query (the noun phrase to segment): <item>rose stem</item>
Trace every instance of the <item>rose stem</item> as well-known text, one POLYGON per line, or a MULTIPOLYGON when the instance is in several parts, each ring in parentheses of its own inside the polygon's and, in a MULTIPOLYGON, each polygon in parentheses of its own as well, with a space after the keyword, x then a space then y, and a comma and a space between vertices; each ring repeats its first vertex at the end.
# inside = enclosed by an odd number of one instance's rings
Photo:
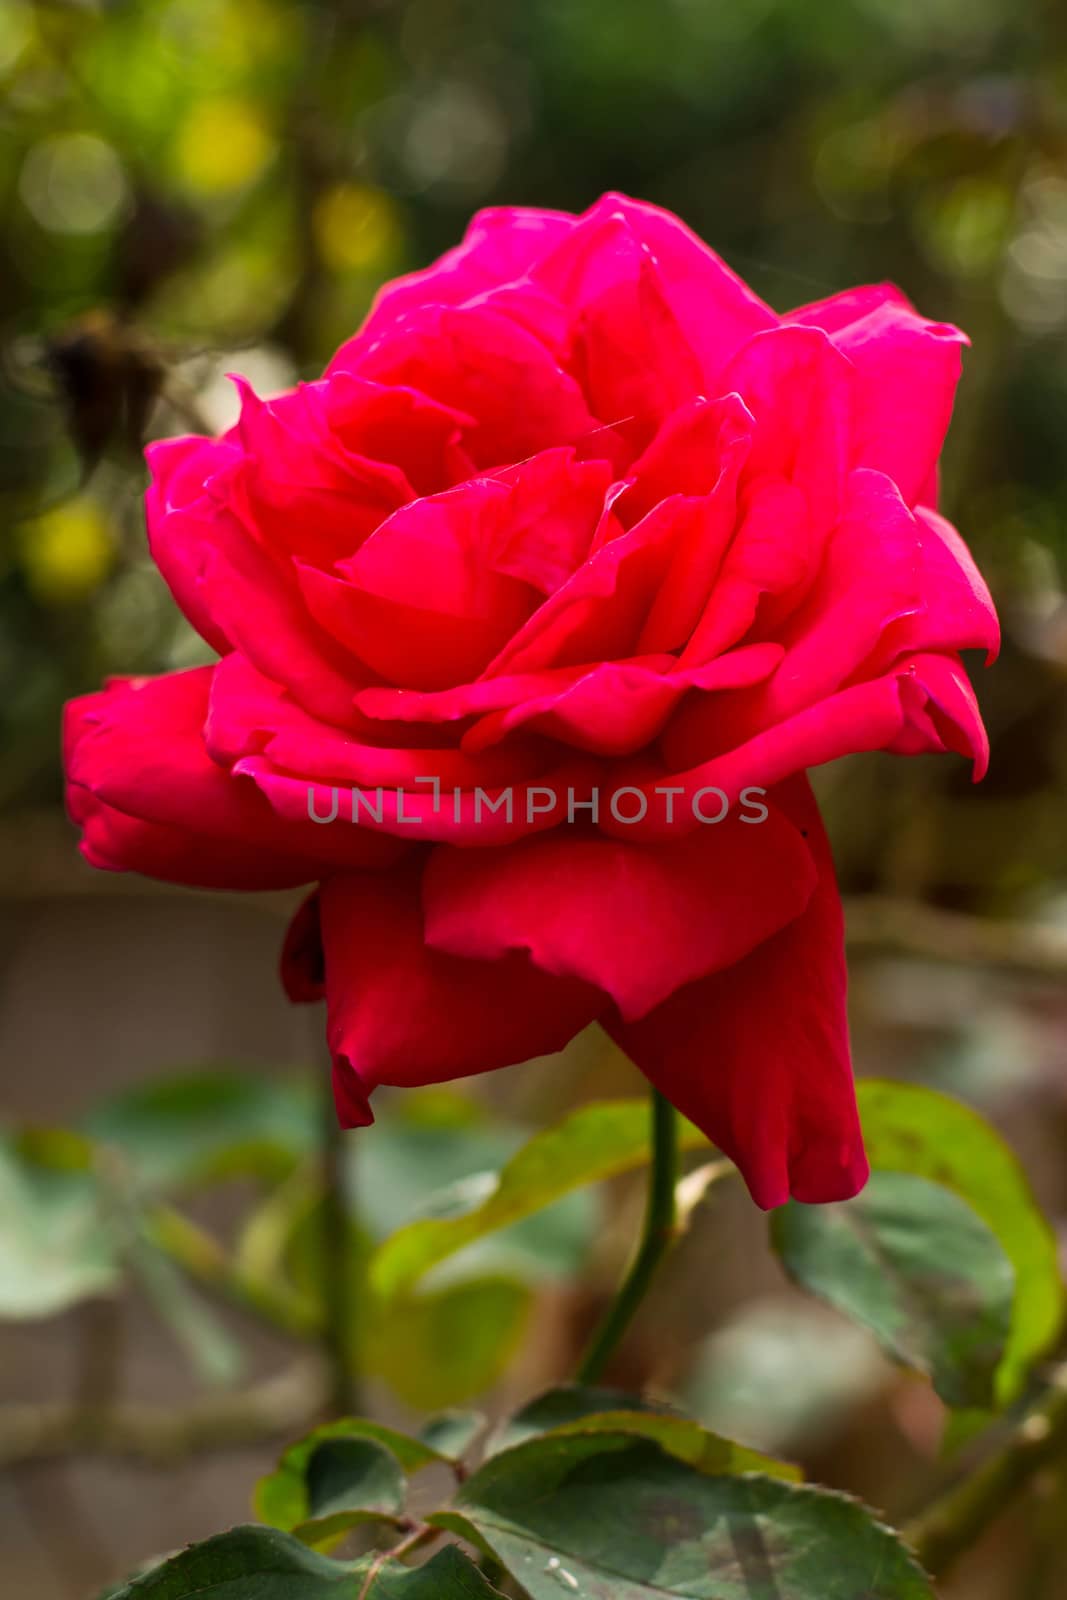
POLYGON ((599 1379, 641 1304, 662 1261, 674 1240, 676 1228, 676 1206, 675 1191, 678 1174, 677 1116, 672 1104, 654 1088, 651 1094, 652 1149, 646 1210, 641 1239, 629 1271, 603 1321, 593 1338, 578 1368, 578 1381, 592 1384, 599 1379))

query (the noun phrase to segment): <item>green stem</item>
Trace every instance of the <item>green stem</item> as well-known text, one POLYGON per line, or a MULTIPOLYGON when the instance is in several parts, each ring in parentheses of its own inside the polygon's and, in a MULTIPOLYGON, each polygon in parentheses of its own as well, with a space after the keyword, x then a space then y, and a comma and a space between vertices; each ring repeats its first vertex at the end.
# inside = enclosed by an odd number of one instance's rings
POLYGON ((335 1418, 351 1415, 358 1409, 357 1384, 353 1369, 354 1307, 349 1255, 354 1245, 348 1223, 347 1187, 344 1136, 338 1120, 331 1091, 327 1088, 323 1109, 321 1155, 323 1198, 321 1239, 323 1268, 322 1276, 324 1307, 323 1346, 331 1378, 330 1415, 335 1418))
POLYGON ((991 1522, 1043 1468, 1067 1452, 1067 1364, 1054 1373, 1045 1394, 1014 1427, 1001 1448, 903 1531, 927 1571, 938 1578, 983 1535, 991 1522))
POLYGON ((671 1103, 654 1089, 651 1098, 652 1126, 652 1145, 648 1195, 642 1237, 632 1264, 604 1320, 594 1336, 578 1369, 578 1381, 592 1384, 599 1379, 641 1304, 662 1261, 674 1240, 676 1229, 676 1205, 675 1192, 678 1174, 678 1149, 677 1116, 671 1103))

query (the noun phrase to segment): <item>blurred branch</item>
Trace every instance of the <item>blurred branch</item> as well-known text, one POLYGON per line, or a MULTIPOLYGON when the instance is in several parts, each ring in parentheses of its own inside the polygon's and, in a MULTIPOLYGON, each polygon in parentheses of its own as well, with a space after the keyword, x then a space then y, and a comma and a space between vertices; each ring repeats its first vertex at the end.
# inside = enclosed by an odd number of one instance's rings
POLYGON ((302 1359, 289 1369, 245 1390, 215 1395, 176 1409, 121 1403, 102 1408, 77 1402, 10 1405, 0 1408, 0 1470, 70 1455, 103 1455, 129 1457, 157 1466, 170 1465, 199 1453, 238 1448, 267 1442, 297 1429, 320 1411, 324 1397, 324 1380, 320 1363, 302 1359))
POLYGON ((1067 973, 1067 930, 1058 927, 1014 921, 988 919, 933 907, 917 902, 867 895, 845 900, 847 942, 851 951, 873 950, 970 965, 983 965, 1031 976, 1060 977, 1067 973))
POLYGON ((234 1264, 225 1250, 212 1235, 179 1212, 169 1207, 159 1207, 146 1221, 146 1231, 156 1246, 200 1284, 219 1293, 235 1305, 256 1315, 281 1331, 300 1338, 315 1337, 321 1330, 321 1314, 314 1302, 278 1281, 262 1279, 234 1264))
POLYGON ((926 1570, 936 1577, 942 1576, 961 1555, 980 1539, 991 1523, 1041 1470, 1067 1451, 1067 1362, 1055 1368, 1043 1396, 1014 1427, 1005 1444, 985 1462, 904 1529, 904 1535, 926 1570))
POLYGON ((330 1074, 323 1075, 320 1154, 323 1198, 321 1228, 323 1312, 323 1348, 330 1372, 329 1415, 342 1418, 359 1409, 353 1365, 355 1297, 352 1292, 350 1253, 354 1247, 349 1226, 344 1135, 334 1103, 330 1074))

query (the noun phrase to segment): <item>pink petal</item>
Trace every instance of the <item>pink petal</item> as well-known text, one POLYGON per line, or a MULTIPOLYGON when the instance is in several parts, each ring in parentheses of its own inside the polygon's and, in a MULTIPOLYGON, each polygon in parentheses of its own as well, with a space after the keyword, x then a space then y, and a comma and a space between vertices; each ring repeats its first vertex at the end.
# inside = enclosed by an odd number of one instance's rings
POLYGON ((774 312, 701 240, 675 216, 651 204, 611 192, 599 199, 580 221, 578 229, 564 238, 558 253, 564 256, 581 234, 603 233, 605 222, 620 219, 648 257, 667 305, 702 368, 704 392, 722 392, 716 381, 733 355, 753 334, 778 322, 774 312))
POLYGON ((230 447, 221 453, 211 450, 187 462, 165 442, 149 446, 146 455, 155 480, 147 498, 149 541, 155 559, 174 572, 174 552, 180 551, 185 610, 192 615, 190 599, 264 674, 287 686, 308 710, 342 726, 353 718, 352 694, 367 683, 369 675, 314 624, 293 581, 291 564, 265 548, 236 514, 242 499, 239 456, 230 447), (191 479, 210 468, 215 474, 202 480, 195 499, 191 479))
POLYGON ((159 880, 191 887, 236 891, 279 890, 306 883, 317 875, 315 861, 242 844, 232 839, 221 840, 197 831, 139 820, 98 801, 90 790, 71 784, 68 790, 68 810, 83 832, 79 848, 86 861, 96 869, 120 872, 129 871, 159 880))
POLYGON ((906 503, 913 506, 926 494, 947 432, 961 369, 961 346, 967 342, 965 335, 952 325, 929 322, 899 304, 887 303, 834 334, 834 344, 851 360, 857 373, 853 463, 884 472, 896 482, 906 503))
POLYGON ((703 371, 671 307, 664 281, 647 246, 623 212, 599 205, 534 270, 534 276, 566 305, 573 325, 569 368, 578 378, 594 414, 611 424, 634 417, 651 424, 703 389, 703 371))
POLYGON ((769 476, 758 479, 746 497, 738 524, 701 614, 680 657, 688 666, 710 661, 745 637, 760 616, 764 633, 773 629, 776 617, 787 615, 816 575, 823 542, 812 527, 807 500, 802 491, 782 478, 769 476))
MULTIPOLYGON (((691 704, 680 713, 671 741, 704 750, 740 741, 833 693, 849 680, 878 677, 902 657, 913 653, 980 647, 995 651, 1000 632, 989 594, 959 536, 933 512, 911 513, 890 478, 867 468, 849 473, 843 517, 829 538, 820 567, 803 602, 775 631, 786 646, 785 658, 762 690, 743 701, 691 704)), ((683 659, 701 654, 724 637, 722 630, 709 641, 705 621, 683 659)), ((763 548, 771 559, 787 553, 772 531, 763 548)), ((749 546, 744 527, 736 546, 743 554, 749 546)), ((715 595, 708 614, 716 620, 715 595)))
POLYGON ((479 211, 472 220, 460 245, 446 252, 429 267, 392 280, 379 293, 361 331, 340 348, 330 363, 329 372, 351 370, 368 348, 399 318, 427 304, 456 305, 524 277, 531 265, 574 227, 576 219, 567 213, 530 208, 504 207, 479 211))
MULTIPOLYGON (((438 402, 475 418, 474 425, 464 430, 463 443, 478 467, 496 467, 522 460, 544 448, 572 443, 598 430, 579 387, 537 337, 488 303, 457 307, 430 304, 414 310, 360 357, 358 371, 362 377, 417 389, 438 402)), ((328 371, 339 370, 340 354, 328 371)))
POLYGON ((431 949, 424 940, 418 865, 413 864, 385 876, 346 873, 326 880, 319 895, 328 1013, 328 1039, 335 1066, 335 1090, 342 1123, 351 1126, 370 1121, 369 1096, 379 1084, 408 1086, 437 1083, 514 1064, 560 1049, 595 1016, 602 999, 583 983, 549 977, 518 953, 487 962, 463 960, 431 949))
POLYGON ((604 756, 632 754, 653 741, 680 700, 690 689, 706 693, 748 686, 765 680, 780 663, 785 650, 779 644, 756 644, 728 653, 703 666, 679 671, 672 656, 645 658, 650 662, 609 662, 584 670, 570 669, 564 674, 542 674, 542 679, 492 680, 488 683, 522 683, 526 692, 515 703, 481 718, 464 737, 461 747, 468 751, 483 751, 521 727, 604 756))
POLYGON ((489 961, 513 950, 527 951, 537 967, 559 976, 582 979, 608 993, 627 1021, 642 1016, 688 981, 736 962, 804 909, 817 877, 805 841, 781 811, 774 811, 760 824, 746 823, 735 814, 688 837, 645 846, 562 830, 503 850, 469 851, 438 847, 427 865, 423 891, 427 940, 436 950, 489 961))
POLYGON ((451 789, 430 766, 414 780, 415 787, 395 789, 376 782, 352 788, 277 771, 264 756, 248 756, 235 763, 232 773, 254 784, 280 818, 292 825, 315 826, 324 837, 320 854, 343 865, 345 849, 356 855, 359 846, 344 844, 346 836, 388 835, 394 847, 445 841, 465 846, 489 848, 566 824, 572 804, 587 799, 599 776, 599 766, 588 758, 576 758, 550 766, 535 777, 471 789, 451 789), (309 815, 321 820, 309 824, 309 815))
POLYGON ((345 451, 331 432, 326 412, 328 384, 303 385, 271 401, 261 401, 243 380, 236 380, 242 403, 237 433, 245 454, 241 479, 251 520, 260 536, 280 550, 326 566, 354 552, 373 529, 396 508, 414 497, 415 490, 400 467, 345 451))
POLYGON ((711 592, 736 526, 738 482, 749 458, 753 436, 753 418, 735 394, 713 403, 711 410, 717 424, 717 438, 709 463, 710 484, 706 491, 688 502, 688 512, 674 544, 666 571, 653 596, 636 646, 640 651, 677 649, 686 644, 711 592))
POLYGON ((854 373, 849 361, 820 329, 785 324, 754 336, 735 358, 723 375, 723 386, 738 393, 755 421, 750 451, 745 466, 746 481, 764 475, 785 478, 805 494, 813 524, 818 530, 831 528, 839 513, 845 476, 851 460, 854 373))
POLYGON ((286 997, 294 1004, 315 1003, 325 998, 325 964, 321 941, 320 892, 317 888, 301 904, 292 917, 286 932, 279 964, 279 974, 286 997))
POLYGON ((396 859, 399 845, 349 827, 323 827, 309 820, 306 795, 303 810, 288 821, 280 819, 253 785, 237 781, 207 755, 202 736, 214 668, 204 667, 156 678, 124 681, 69 703, 65 738, 67 779, 79 792, 78 813, 85 815, 91 803, 187 836, 191 830, 217 843, 234 842, 240 859, 264 856, 263 881, 272 881, 271 856, 306 860, 303 882, 332 862, 370 867, 396 859))
MULTIPOLYGON (((221 662, 213 677, 203 739, 209 754, 219 764, 231 768, 249 756, 259 757, 280 773, 306 777, 309 783, 414 789, 424 777, 435 777, 443 789, 497 788, 540 771, 544 765, 543 753, 515 742, 505 752, 467 753, 447 744, 435 748, 419 744, 412 748, 403 737, 395 744, 386 743, 390 730, 380 724, 371 726, 379 742, 361 741, 308 715, 275 684, 261 675, 236 652, 221 662)), ((410 736, 410 730, 400 726, 397 733, 410 736)))
MULTIPOLYGON (((878 749, 896 749, 905 734, 911 742, 906 752, 947 748, 943 736, 915 736, 935 688, 945 691, 940 667, 927 665, 945 660, 961 675, 963 670, 950 658, 931 656, 904 659, 882 677, 845 687, 772 726, 760 726, 749 714, 744 690, 735 698, 724 694, 715 726, 703 719, 699 731, 704 748, 720 751, 690 765, 699 750, 694 724, 669 728, 663 739, 664 771, 651 780, 639 765, 629 777, 621 770, 615 774, 618 784, 634 783, 649 800, 648 814, 640 823, 625 830, 633 838, 669 837, 676 828, 699 826, 689 814, 693 796, 703 789, 716 789, 734 802, 746 787, 770 788, 803 771, 849 754, 878 749), (676 819, 672 827, 664 821, 662 802, 656 799, 656 785, 677 786, 676 819), (758 730, 733 743, 740 731, 750 724, 758 730)), ((976 711, 964 710, 959 684, 950 708, 952 724, 980 769, 983 753, 976 711)), ((602 829, 621 832, 611 820, 602 818, 602 829)))
POLYGON ((840 906, 828 844, 806 780, 796 779, 784 799, 819 864, 818 884, 805 910, 735 966, 692 982, 638 1022, 607 1021, 608 1031, 666 1097, 740 1167, 756 1203, 767 1210, 792 1197, 809 1204, 848 1199, 862 1188, 868 1175, 852 1080, 846 1012, 846 978, 840 906))
POLYGON ((914 514, 919 537, 920 605, 914 612, 888 626, 878 659, 889 660, 889 653, 984 648, 990 665, 1000 651, 1000 627, 992 597, 964 541, 954 527, 929 506, 918 506, 914 514))
POLYGON ((212 537, 216 508, 203 494, 205 479, 236 458, 237 451, 229 443, 195 436, 187 436, 156 442, 144 452, 152 474, 144 499, 149 549, 177 604, 192 626, 221 656, 232 647, 225 630, 213 614, 210 601, 202 586, 203 554, 212 537))
POLYGON ((818 301, 803 305, 785 314, 782 321, 821 328, 829 334, 835 334, 887 305, 912 310, 910 302, 896 286, 888 282, 862 286, 845 290, 818 301))

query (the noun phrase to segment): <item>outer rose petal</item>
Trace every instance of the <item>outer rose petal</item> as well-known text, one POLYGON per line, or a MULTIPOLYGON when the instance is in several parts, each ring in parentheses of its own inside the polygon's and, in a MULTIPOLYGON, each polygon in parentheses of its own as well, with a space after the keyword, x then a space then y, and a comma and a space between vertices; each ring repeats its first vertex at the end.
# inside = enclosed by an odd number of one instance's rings
POLYGON ((954 326, 926 321, 903 306, 887 303, 834 334, 834 343, 853 363, 857 372, 853 464, 883 471, 895 481, 907 505, 914 505, 929 492, 929 484, 947 431, 961 369, 961 348, 967 338, 954 326))
POLYGON ((813 523, 818 529, 829 530, 839 513, 844 476, 851 459, 855 374, 848 360, 820 329, 783 324, 752 338, 729 366, 723 378, 724 385, 738 393, 756 422, 745 470, 747 480, 766 475, 787 479, 805 494, 813 523))
POLYGON ((279 966, 279 975, 287 998, 293 1003, 313 1003, 325 998, 325 966, 321 938, 320 913, 320 892, 317 888, 304 900, 291 919, 284 941, 279 966))
POLYGON ((548 977, 519 953, 488 962, 466 960, 435 951, 425 943, 420 898, 420 863, 412 863, 387 875, 343 874, 326 880, 319 895, 328 1015, 328 1039, 334 1062, 335 1093, 342 1122, 349 1127, 372 1121, 368 1097, 379 1084, 410 1086, 441 1082, 516 1063, 561 1049, 604 1005, 600 994, 578 981, 548 977))
POLYGON ((326 566, 353 553, 383 519, 415 496, 414 488, 399 467, 344 451, 331 432, 326 414, 327 383, 305 384, 268 402, 260 399, 245 381, 237 379, 242 408, 236 432, 245 453, 240 480, 255 527, 277 549, 326 566))
POLYGON ((100 870, 133 872, 162 881, 193 887, 237 891, 274 890, 298 886, 316 877, 319 867, 314 861, 212 837, 193 831, 139 820, 97 801, 90 790, 71 784, 67 792, 68 813, 82 831, 80 852, 90 865, 100 870))
POLYGON ((231 768, 246 758, 261 756, 274 770, 304 778, 310 783, 412 788, 429 778, 436 778, 444 790, 499 787, 539 772, 545 764, 543 747, 536 750, 513 743, 507 751, 470 755, 448 745, 435 748, 388 742, 390 730, 381 724, 369 724, 381 742, 362 742, 306 714, 286 693, 235 652, 218 665, 212 679, 204 737, 207 752, 220 766, 231 768))
POLYGON ((828 334, 834 334, 887 305, 913 310, 905 295, 892 283, 884 282, 877 284, 860 286, 837 293, 821 300, 800 306, 784 315, 782 321, 823 328, 828 334))
POLYGON ((231 644, 249 657, 262 672, 290 688, 302 705, 327 720, 344 726, 352 717, 352 695, 368 681, 368 674, 314 623, 303 604, 289 564, 264 547, 238 517, 240 457, 233 447, 219 440, 194 457, 184 449, 191 441, 165 441, 149 446, 145 453, 155 481, 146 498, 149 538, 154 557, 162 564, 159 549, 181 551, 183 584, 187 584, 185 610, 192 619, 194 602, 231 644))
MULTIPOLYGON (((718 788, 733 802, 747 785, 771 788, 794 775, 849 754, 881 749, 907 754, 954 749, 974 759, 976 779, 983 774, 988 757, 988 744, 970 685, 957 658, 933 654, 903 659, 882 677, 846 687, 773 726, 762 728, 736 745, 728 742, 735 713, 732 694, 721 696, 721 722, 714 728, 703 724, 695 743, 693 726, 669 728, 661 741, 666 759, 663 773, 648 781, 646 770, 615 774, 619 785, 632 782, 648 797, 649 809, 646 819, 625 830, 630 838, 668 838, 680 828, 699 826, 689 813, 693 798, 702 789, 718 788), (678 788, 674 824, 666 823, 656 797, 656 787, 668 784, 678 788), (720 742, 721 753, 697 762, 700 749, 720 742), (939 715, 931 721, 930 708, 939 715)), ((623 832, 610 818, 601 817, 601 828, 612 833, 623 832)))
POLYGON ((969 551, 956 529, 928 505, 920 505, 914 512, 921 539, 922 608, 888 628, 882 649, 897 651, 985 648, 988 665, 998 656, 1000 643, 999 621, 991 595, 969 551))
POLYGON ((220 442, 192 435, 158 442, 145 451, 152 477, 144 498, 149 550, 181 611, 199 634, 222 655, 232 647, 224 628, 213 614, 209 597, 202 589, 203 551, 211 539, 216 508, 203 497, 204 480, 223 462, 232 459, 233 452, 220 442))
POLYGON ((72 803, 73 814, 93 802, 94 809, 109 807, 131 818, 185 834, 191 826, 218 846, 232 841, 241 860, 258 851, 264 854, 264 882, 273 883, 270 858, 278 853, 288 861, 306 857, 307 869, 297 881, 314 877, 329 864, 372 866, 396 860, 398 845, 348 826, 320 826, 308 819, 306 797, 303 811, 289 823, 278 817, 252 785, 239 782, 207 756, 202 735, 213 668, 205 667, 152 679, 129 680, 71 702, 66 709, 67 782, 88 794, 72 803))
POLYGON ((789 784, 787 803, 819 863, 818 885, 805 911, 736 966, 689 984, 638 1023, 606 1022, 607 1030, 668 1099, 739 1166, 757 1203, 765 1209, 783 1204, 792 1196, 808 1204, 846 1199, 860 1191, 868 1175, 852 1080, 846 1013, 846 974, 840 905, 828 843, 806 779, 789 784))
MULTIPOLYGON (((391 843, 413 845, 444 841, 469 847, 490 848, 566 824, 572 796, 576 805, 587 800, 598 782, 600 765, 586 757, 552 767, 531 780, 513 782, 487 790, 480 788, 451 791, 444 782, 439 796, 428 780, 415 790, 373 786, 356 790, 277 772, 264 757, 250 756, 237 761, 233 773, 251 780, 270 803, 279 818, 306 826, 310 811, 319 819, 331 860, 343 865, 343 844, 334 836, 349 834, 392 836, 391 843)), ((438 776, 430 771, 425 780, 438 776)))
POLYGON ((402 315, 430 303, 456 305, 524 277, 531 265, 576 226, 576 218, 568 213, 524 207, 487 208, 475 214, 460 245, 444 253, 431 266, 393 280, 381 289, 360 332, 340 347, 328 370, 347 370, 402 315))
POLYGON ((559 831, 500 851, 471 852, 442 847, 431 854, 423 884, 427 940, 433 948, 472 958, 491 959, 513 950, 526 950, 539 968, 561 976, 582 978, 606 992, 627 1021, 642 1016, 691 979, 733 964, 803 910, 815 886, 816 874, 808 846, 784 813, 772 810, 763 823, 743 822, 736 814, 682 839, 645 846, 559 831))
POLYGON ((636 417, 648 425, 703 390, 702 369, 673 311, 650 252, 621 210, 596 207, 533 272, 537 281, 547 286, 567 307, 572 334, 568 365, 578 376, 595 414, 610 424, 636 417))
POLYGON ((669 307, 699 361, 710 392, 721 392, 716 383, 730 357, 756 332, 774 326, 778 319, 770 308, 709 247, 673 215, 653 205, 608 192, 585 214, 579 225, 582 230, 598 229, 605 219, 619 215, 649 254, 669 307))
MULTIPOLYGON (((766 685, 745 699, 692 702, 680 712, 671 735, 672 748, 683 742, 692 750, 722 749, 743 742, 829 695, 849 681, 878 677, 906 655, 980 647, 995 653, 1000 633, 991 599, 964 545, 949 524, 925 508, 914 515, 905 505, 894 483, 881 473, 859 468, 848 476, 844 514, 828 542, 822 562, 805 601, 776 630, 786 646, 786 656, 766 685)), ((773 561, 780 552, 776 541, 768 540, 764 548, 773 561)))

